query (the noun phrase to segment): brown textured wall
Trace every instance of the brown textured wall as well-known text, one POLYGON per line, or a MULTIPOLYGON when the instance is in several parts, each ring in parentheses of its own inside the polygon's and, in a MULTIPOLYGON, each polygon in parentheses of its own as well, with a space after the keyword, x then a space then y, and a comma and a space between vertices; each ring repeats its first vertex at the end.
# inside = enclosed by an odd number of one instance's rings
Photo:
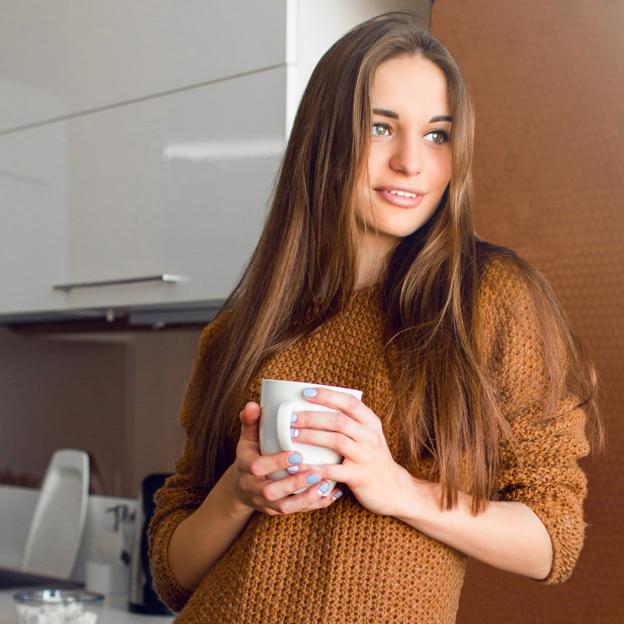
POLYGON ((603 385, 603 406, 607 428, 607 452, 581 460, 590 480, 585 519, 589 524, 583 551, 572 578, 559 586, 541 586, 529 579, 497 570, 471 559, 458 617, 458 623, 594 624, 624 622, 623 576, 623 487, 621 408, 624 401, 622 386, 624 279, 624 176, 621 171, 624 141, 624 2, 613 0, 543 0, 537 3, 508 0, 438 0, 432 8, 432 32, 458 60, 470 87, 477 114, 475 175, 477 232, 485 239, 512 247, 541 270, 555 290, 576 331, 592 350, 603 385))

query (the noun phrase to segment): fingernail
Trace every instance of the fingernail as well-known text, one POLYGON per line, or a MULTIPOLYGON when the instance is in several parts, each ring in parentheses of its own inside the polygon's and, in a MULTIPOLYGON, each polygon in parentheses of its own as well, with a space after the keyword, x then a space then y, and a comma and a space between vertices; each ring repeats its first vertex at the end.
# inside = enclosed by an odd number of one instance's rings
POLYGON ((319 496, 326 493, 329 490, 330 486, 326 481, 319 486, 317 493, 319 496))
POLYGON ((313 474, 311 475, 309 475, 306 479, 306 483, 311 484, 317 483, 320 479, 321 478, 317 475, 313 474))
POLYGON ((308 388, 304 390, 303 389, 302 395, 305 397, 315 397, 317 394, 317 390, 313 388, 308 388))
POLYGON ((290 421, 291 419, 291 423, 293 423, 297 421, 298 415, 296 413, 292 413, 291 416, 290 421))
POLYGON ((335 500, 341 496, 343 494, 341 490, 338 490, 333 496, 333 500, 335 500))
POLYGON ((288 459, 289 463, 294 464, 296 464, 301 463, 302 459, 302 455, 299 453, 295 453, 288 457, 288 459))
POLYGON ((297 473, 299 471, 299 467, 298 465, 295 465, 287 467, 287 471, 292 474, 295 473, 297 473))
POLYGON ((293 428, 291 428, 290 431, 291 437, 295 438, 299 436, 299 429, 293 428))

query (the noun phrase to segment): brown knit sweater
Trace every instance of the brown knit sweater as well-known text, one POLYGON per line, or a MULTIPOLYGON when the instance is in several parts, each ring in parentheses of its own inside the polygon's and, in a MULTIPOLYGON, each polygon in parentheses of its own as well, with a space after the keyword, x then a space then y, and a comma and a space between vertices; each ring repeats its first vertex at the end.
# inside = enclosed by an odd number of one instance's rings
MULTIPOLYGON (((294 624, 455 623, 467 556, 393 517, 374 514, 359 504, 347 487, 345 495, 327 508, 275 517, 256 511, 239 537, 190 594, 176 582, 167 561, 167 545, 174 528, 200 504, 208 492, 191 484, 188 475, 193 454, 188 445, 176 463, 176 472, 156 494, 156 511, 148 530, 154 587, 164 602, 179 614, 176 623, 294 624)), ((504 465, 497 482, 497 499, 524 502, 538 515, 550 534, 554 553, 553 568, 543 584, 561 583, 571 575, 584 541, 583 501, 587 491, 587 479, 576 460, 590 452, 585 433, 585 414, 574 395, 562 396, 555 423, 545 426, 530 422, 545 385, 534 309, 524 282, 500 259, 489 264, 480 285, 479 299, 484 321, 481 345, 497 362, 495 368, 503 410, 519 440, 521 461, 503 451, 504 465)), ((396 425, 383 417, 391 390, 386 359, 382 352, 382 325, 374 286, 355 291, 348 305, 319 329, 268 361, 251 385, 249 396, 241 397, 241 407, 248 400, 260 401, 260 379, 264 377, 363 389, 363 401, 381 418, 389 447, 396 461, 407 468, 396 425)), ((210 357, 210 342, 219 322, 210 323, 202 333, 198 358, 210 357)), ((417 478, 427 478, 429 464, 409 469, 417 478)), ((186 414, 183 402, 180 418, 183 424, 194 415, 186 414)), ((194 371, 188 384, 196 383, 194 371)))

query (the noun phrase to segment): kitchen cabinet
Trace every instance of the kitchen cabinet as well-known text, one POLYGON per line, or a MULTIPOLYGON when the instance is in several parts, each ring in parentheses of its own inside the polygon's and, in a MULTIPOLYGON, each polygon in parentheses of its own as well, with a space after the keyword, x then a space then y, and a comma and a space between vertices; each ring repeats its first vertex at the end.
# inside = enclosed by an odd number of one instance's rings
POLYGON ((266 198, 283 149, 287 66, 283 66, 24 130, 0 138, 2 170, 12 167, 13 176, 1 185, 9 195, 4 206, 10 206, 12 227, 0 231, 4 271, 9 275, 0 304, 0 312, 71 309, 224 299, 256 242, 266 210, 266 198), (52 287, 78 283, 120 280, 158 274, 181 275, 188 282, 149 282, 60 290, 52 287))
POLYGON ((73 149, 68 153, 71 188, 68 193, 69 251, 66 278, 70 283, 113 280, 158 274, 180 275, 188 281, 178 283, 148 282, 75 289, 66 292, 66 306, 72 309, 102 305, 113 306, 224 299, 256 242, 266 210, 266 198, 282 152, 286 78, 285 66, 129 105, 68 121, 68 131, 73 140, 73 149))
POLYGON ((0 136, 0 213, 2 220, 0 231, 0 311, 62 309, 65 304, 65 294, 53 290, 51 285, 66 273, 69 236, 68 212, 66 202, 68 173, 65 155, 67 137, 65 120, 54 124, 47 124, 36 129, 0 136))
POLYGON ((285 63, 286 19, 287 3, 283 0, 186 0, 183 5, 173 0, 143 0, 82 3, 69 0, 59 0, 53 3, 12 3, 4 7, 0 28, 0 73, 2 77, 0 113, 0 132, 92 112, 107 107, 116 106, 180 89, 200 86, 229 77, 262 70, 285 63))
POLYGON ((312 69, 331 44, 355 24, 384 11, 403 8, 417 9, 418 2, 345 0, 338 5, 328 0, 264 0, 260 2, 204 0, 180 4, 160 0, 131 3, 109 3, 83 8, 67 1, 44 7, 13 6, 0 26, 0 129, 0 190, 3 227, 0 231, 2 293, 0 319, 47 311, 91 312, 132 306, 208 302, 217 307, 228 296, 255 247, 267 211, 270 194, 297 107, 312 69))

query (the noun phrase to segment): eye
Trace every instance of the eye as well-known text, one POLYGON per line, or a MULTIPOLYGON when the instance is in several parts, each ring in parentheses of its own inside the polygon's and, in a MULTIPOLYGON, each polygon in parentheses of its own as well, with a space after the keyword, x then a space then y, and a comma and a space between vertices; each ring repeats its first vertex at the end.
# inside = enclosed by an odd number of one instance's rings
POLYGON ((424 136, 434 135, 438 135, 438 139, 434 139, 434 143, 441 145, 449 141, 449 135, 446 131, 440 130, 432 130, 424 136))
POLYGON ((380 128, 388 130, 390 130, 390 126, 386 123, 382 122, 373 122, 372 127, 373 128, 372 135, 378 137, 383 136, 387 136, 385 135, 376 133, 374 128, 380 128))

